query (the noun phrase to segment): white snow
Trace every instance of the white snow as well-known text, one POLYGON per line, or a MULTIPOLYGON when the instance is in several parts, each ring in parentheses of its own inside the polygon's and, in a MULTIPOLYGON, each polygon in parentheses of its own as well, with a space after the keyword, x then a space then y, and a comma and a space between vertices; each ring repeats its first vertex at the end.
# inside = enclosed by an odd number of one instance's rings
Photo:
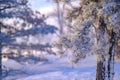
MULTIPOLYGON (((1 63, 6 64, 5 66, 9 67, 7 68, 12 68, 14 70, 21 70, 25 72, 23 73, 18 73, 15 75, 13 75, 6 77, 6 80, 14 80, 12 79, 19 80, 95 80, 96 70, 96 61, 95 57, 91 56, 90 56, 86 59, 80 61, 75 68, 72 68, 71 64, 69 62, 67 57, 63 57, 61 58, 57 56, 53 55, 49 55, 49 53, 45 58, 49 59, 47 60, 49 61, 42 61, 36 64, 31 64, 27 63, 25 64, 21 64, 13 60, 6 60, 1 63), (11 66, 12 65, 14 66, 11 66)), ((116 73, 115 74, 115 79, 113 80, 120 80, 120 72, 119 68, 120 64, 120 61, 117 61, 115 64, 115 69, 116 73)))
POLYGON ((91 72, 91 73, 87 73, 87 72, 82 74, 78 72, 69 72, 69 73, 65 73, 60 71, 56 71, 56 72, 49 72, 49 73, 41 74, 41 75, 35 75, 35 76, 31 76, 24 79, 18 79, 18 80, 93 80, 94 78, 93 76, 95 74, 91 72), (88 76, 91 76, 90 78, 88 76), (93 74, 93 75, 92 74, 93 74), (81 77, 81 78, 80 78, 81 77), (91 79, 90 79, 91 78, 91 79))
MULTIPOLYGON (((23 65, 24 67, 24 72, 28 75, 24 77, 19 78, 21 77, 15 76, 11 77, 11 79, 24 80, 93 80, 95 76, 95 63, 93 60, 91 63, 90 59, 95 60, 95 58, 91 58, 91 57, 82 61, 79 62, 79 65, 76 66, 76 68, 72 68, 72 67, 68 62, 68 58, 65 57, 61 58, 57 57, 53 55, 48 55, 45 57, 49 60, 46 62, 40 62, 36 64, 27 64, 23 65)), ((8 76, 7 79, 9 78, 8 76)))
POLYGON ((2 58, 2 66, 4 66, 8 68, 9 69, 18 70, 16 69, 21 69, 22 67, 22 65, 16 61, 15 60, 2 58))

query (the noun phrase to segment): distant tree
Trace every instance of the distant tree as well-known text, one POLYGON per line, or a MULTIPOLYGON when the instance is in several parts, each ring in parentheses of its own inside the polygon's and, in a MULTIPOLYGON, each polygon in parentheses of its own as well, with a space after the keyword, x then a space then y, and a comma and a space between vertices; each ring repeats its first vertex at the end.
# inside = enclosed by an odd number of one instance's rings
POLYGON ((60 28, 59 33, 60 34, 62 35, 63 33, 63 28, 62 17, 62 13, 59 1, 57 0, 55 0, 56 5, 57 7, 57 11, 58 23, 60 28))
MULTIPOLYGON (((96 80, 113 80, 114 74, 114 58, 116 54, 119 58, 120 44, 119 46, 120 37, 120 1, 118 0, 79 0, 79 6, 75 7, 73 6, 75 5, 70 6, 73 8, 69 9, 68 7, 66 19, 70 24, 71 22, 72 30, 71 34, 69 37, 63 36, 57 44, 58 48, 59 46, 63 46, 67 49, 72 50, 72 52, 73 62, 77 63, 80 59, 84 58, 88 55, 95 54, 97 59, 97 67, 96 76, 96 80)), ((72 3, 73 0, 58 0, 61 2, 67 2, 72 3)), ((78 0, 74 0, 76 1, 78 0)))

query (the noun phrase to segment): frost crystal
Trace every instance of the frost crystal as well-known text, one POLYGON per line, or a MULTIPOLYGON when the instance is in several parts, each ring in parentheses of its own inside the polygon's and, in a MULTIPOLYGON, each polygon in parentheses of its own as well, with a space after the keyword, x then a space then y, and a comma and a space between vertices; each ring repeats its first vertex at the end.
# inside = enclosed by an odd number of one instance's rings
POLYGON ((115 13, 116 9, 115 11, 115 7, 113 3, 108 3, 110 4, 106 4, 106 6, 104 6, 102 11, 104 15, 107 15, 115 13))

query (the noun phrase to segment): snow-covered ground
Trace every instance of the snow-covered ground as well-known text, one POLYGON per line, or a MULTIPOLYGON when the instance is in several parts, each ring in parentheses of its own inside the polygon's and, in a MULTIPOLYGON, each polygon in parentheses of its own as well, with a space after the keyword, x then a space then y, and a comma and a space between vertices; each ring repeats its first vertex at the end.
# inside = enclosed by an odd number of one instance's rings
MULTIPOLYGON (((61 58, 57 56, 53 55, 46 55, 46 57, 45 58, 49 60, 45 61, 41 61, 35 64, 31 64, 27 63, 23 64, 17 62, 13 60, 7 59, 9 60, 3 60, 3 63, 2 64, 6 66, 10 69, 18 71, 18 72, 11 71, 12 74, 10 74, 5 78, 3 79, 8 80, 95 80, 96 70, 96 61, 95 57, 91 56, 90 55, 87 59, 81 60, 73 69, 72 66, 69 62, 68 58, 64 57, 61 58)), ((113 80, 120 80, 120 71, 119 67, 120 65, 120 61, 117 61, 115 64, 115 69, 116 73, 115 74, 115 79, 113 80)))

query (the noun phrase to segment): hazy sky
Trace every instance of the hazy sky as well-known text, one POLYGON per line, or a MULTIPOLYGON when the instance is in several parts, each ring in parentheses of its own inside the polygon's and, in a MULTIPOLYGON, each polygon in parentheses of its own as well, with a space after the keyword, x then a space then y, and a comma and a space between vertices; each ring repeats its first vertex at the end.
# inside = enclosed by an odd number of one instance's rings
POLYGON ((36 10, 37 10, 50 6, 54 5, 53 4, 52 0, 29 0, 29 4, 30 3, 32 8, 36 10))

